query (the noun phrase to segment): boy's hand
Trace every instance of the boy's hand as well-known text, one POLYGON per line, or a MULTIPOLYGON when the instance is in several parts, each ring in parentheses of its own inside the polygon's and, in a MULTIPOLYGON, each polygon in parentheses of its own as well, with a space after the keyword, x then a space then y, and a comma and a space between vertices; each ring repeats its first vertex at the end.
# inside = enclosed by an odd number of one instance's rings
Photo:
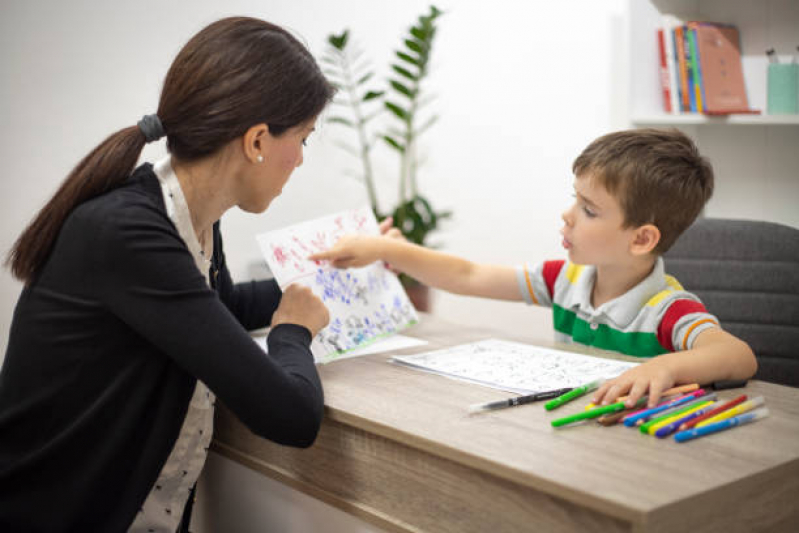
POLYGON ((618 377, 603 384, 594 394, 593 401, 596 405, 607 405, 615 402, 619 396, 627 395, 625 402, 626 407, 633 407, 644 394, 648 394, 648 407, 653 407, 658 404, 663 391, 675 385, 675 378, 668 366, 661 361, 654 359, 629 370, 618 377))
POLYGON ((323 302, 308 287, 294 284, 287 287, 282 295, 280 303, 272 318, 271 328, 283 323, 301 325, 310 331, 312 338, 316 336, 318 332, 329 323, 329 313, 323 302))
POLYGON ((380 259, 379 251, 380 247, 380 242, 387 237, 360 235, 345 235, 339 239, 337 243, 329 250, 311 255, 309 259, 314 261, 327 260, 335 267, 340 268, 359 267, 367 265, 380 259))
POLYGON ((388 217, 379 224, 381 236, 357 235, 346 235, 340 238, 336 244, 328 250, 311 255, 307 258, 314 261, 326 260, 330 261, 332 266, 339 268, 360 267, 373 263, 381 258, 381 243, 386 239, 406 240, 398 228, 392 226, 393 221, 392 217, 388 217))

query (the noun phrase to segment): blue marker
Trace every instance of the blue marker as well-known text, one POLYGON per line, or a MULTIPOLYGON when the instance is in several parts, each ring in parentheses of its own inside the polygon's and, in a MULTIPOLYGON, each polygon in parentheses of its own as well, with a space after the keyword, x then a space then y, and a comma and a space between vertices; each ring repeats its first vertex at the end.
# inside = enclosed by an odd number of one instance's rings
MULTIPOLYGON (((686 416, 679 419, 672 423, 660 428, 655 432, 655 436, 659 438, 664 438, 677 430, 683 424, 717 407, 717 404, 713 403, 686 416)), ((703 401, 701 397, 699 401, 703 401)))
POLYGON ((660 405, 651 409, 648 409, 628 416, 624 418, 624 425, 628 427, 634 427, 638 421, 645 421, 655 415, 673 407, 679 406, 696 399, 706 393, 703 389, 698 389, 698 390, 676 399, 660 405))
POLYGON ((746 413, 718 422, 676 433, 674 436, 675 441, 680 442, 685 442, 689 440, 728 429, 754 421, 769 416, 768 408, 763 407, 746 413))

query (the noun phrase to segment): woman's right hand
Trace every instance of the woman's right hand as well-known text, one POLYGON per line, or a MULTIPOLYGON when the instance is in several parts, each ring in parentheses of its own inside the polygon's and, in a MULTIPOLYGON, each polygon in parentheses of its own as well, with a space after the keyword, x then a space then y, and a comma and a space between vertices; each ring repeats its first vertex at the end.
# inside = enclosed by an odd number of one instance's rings
POLYGON ((306 327, 314 338, 318 332, 329 323, 329 312, 323 302, 308 287, 296 284, 292 284, 286 288, 282 295, 280 303, 272 318, 271 328, 283 323, 300 325, 306 327))

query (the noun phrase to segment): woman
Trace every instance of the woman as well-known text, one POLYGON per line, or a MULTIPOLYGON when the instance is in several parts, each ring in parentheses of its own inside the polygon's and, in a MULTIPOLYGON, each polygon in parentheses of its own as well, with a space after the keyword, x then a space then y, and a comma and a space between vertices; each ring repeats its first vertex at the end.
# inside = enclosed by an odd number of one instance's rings
POLYGON ((320 426, 323 403, 322 389, 309 348, 310 340, 328 321, 327 309, 308 289, 290 287, 282 296, 274 281, 234 285, 226 268, 218 220, 233 205, 251 213, 263 213, 301 162, 304 142, 334 91, 307 50, 285 30, 254 18, 230 18, 217 21, 196 34, 179 53, 166 76, 157 113, 110 136, 79 163, 17 241, 8 257, 13 274, 26 284, 16 307, 0 381, 0 531, 176 531, 211 438, 214 397, 220 398, 254 433, 289 446, 310 446, 320 426), (133 170, 144 144, 166 135, 169 157, 155 165, 145 164, 133 170), (246 331, 271 325, 267 357, 246 331))

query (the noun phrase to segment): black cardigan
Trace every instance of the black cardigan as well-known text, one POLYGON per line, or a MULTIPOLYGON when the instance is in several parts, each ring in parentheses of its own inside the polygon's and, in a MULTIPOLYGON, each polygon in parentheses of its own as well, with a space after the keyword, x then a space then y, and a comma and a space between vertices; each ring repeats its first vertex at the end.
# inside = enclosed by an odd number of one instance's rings
POLYGON ((254 433, 281 444, 310 447, 320 426, 323 406, 322 388, 309 347, 311 337, 306 327, 284 324, 273 329, 268 338, 268 357, 245 331, 268 325, 282 295, 273 280, 234 285, 226 268, 219 227, 215 224, 210 290, 165 210, 160 187, 149 163, 138 168, 123 187, 81 204, 67 218, 48 260, 33 283, 22 291, 13 316, 6 356, 0 376, 0 532, 79 531, 125 532, 151 489, 178 436, 197 379, 201 379, 254 433))

